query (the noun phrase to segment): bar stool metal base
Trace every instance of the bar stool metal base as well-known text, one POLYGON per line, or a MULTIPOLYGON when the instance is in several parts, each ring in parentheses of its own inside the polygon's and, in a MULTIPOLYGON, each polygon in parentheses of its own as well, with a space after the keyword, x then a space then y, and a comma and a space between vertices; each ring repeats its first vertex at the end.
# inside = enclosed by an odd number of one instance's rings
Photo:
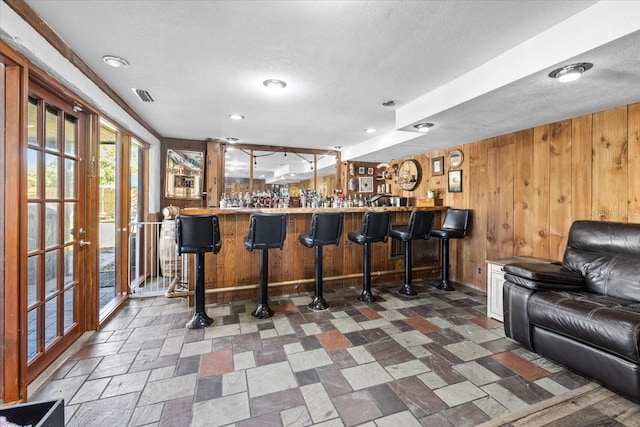
POLYGON ((436 287, 436 289, 446 291, 452 291, 456 289, 452 286, 450 284, 448 281, 441 281, 436 287))
POLYGON ((255 310, 251 313, 252 316, 258 318, 263 319, 273 317, 274 313, 267 304, 259 304, 255 310))
POLYGON ((411 284, 407 283, 406 282, 398 292, 400 294, 406 296, 413 296, 417 295, 417 292, 412 288, 411 284))
POLYGON ((322 296, 315 296, 314 295, 313 300, 310 304, 307 305, 308 308, 313 310, 316 311, 320 311, 328 309, 329 305, 324 299, 322 296))
POLYGON ((195 312, 193 318, 185 325, 189 329, 199 329, 207 327, 211 325, 215 321, 204 312, 195 312))
POLYGON ((363 302, 367 303, 371 303, 376 301, 377 300, 370 290, 363 290, 361 294, 357 299, 363 302))

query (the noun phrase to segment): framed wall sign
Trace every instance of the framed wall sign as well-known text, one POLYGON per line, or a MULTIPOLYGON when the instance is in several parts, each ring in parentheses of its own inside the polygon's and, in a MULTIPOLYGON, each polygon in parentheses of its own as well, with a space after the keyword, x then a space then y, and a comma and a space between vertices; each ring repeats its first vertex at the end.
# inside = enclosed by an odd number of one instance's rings
POLYGON ((454 170, 448 172, 448 191, 453 193, 458 192, 462 192, 462 170, 454 170))
POLYGON ((360 177, 359 180, 359 192, 362 193, 372 193, 373 191, 373 177, 360 177))
POLYGON ((364 166, 360 166, 358 169, 358 174, 360 175, 364 175, 365 173, 365 168, 364 166))
POLYGON ((439 157, 435 157, 431 159, 431 175, 433 176, 437 176, 444 175, 444 158, 445 157, 441 156, 439 157))
POLYGON ((450 166, 456 168, 462 165, 464 158, 463 154, 461 150, 454 150, 449 153, 449 162, 450 166))
POLYGON ((367 175, 373 175, 374 173, 374 168, 372 167, 368 167, 367 170, 367 175))

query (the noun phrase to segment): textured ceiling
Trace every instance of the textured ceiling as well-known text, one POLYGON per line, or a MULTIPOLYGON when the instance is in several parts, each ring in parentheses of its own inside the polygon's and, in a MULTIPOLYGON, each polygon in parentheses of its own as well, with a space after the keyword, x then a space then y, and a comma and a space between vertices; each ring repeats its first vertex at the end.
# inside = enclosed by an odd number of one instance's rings
POLYGON ((633 2, 553 1, 111 1, 26 1, 103 80, 162 136, 193 139, 236 137, 243 143, 315 148, 343 147, 343 157, 371 161, 383 161, 445 147, 640 100, 640 24, 629 23, 628 8, 640 12, 633 2), (573 85, 560 85, 546 76, 554 65, 580 61, 594 62, 594 68, 573 85), (132 65, 127 69, 110 69, 100 59, 107 54, 125 57, 132 65), (261 84, 267 78, 284 79, 289 86, 279 94, 269 93, 261 84), (426 136, 403 131, 422 119, 437 124, 426 136), (158 102, 145 105, 135 97, 130 88, 148 89, 158 102), (388 98, 400 101, 396 109, 380 106, 388 98), (232 121, 227 117, 231 112, 246 115, 246 120, 232 121), (366 127, 379 130, 373 135, 362 132, 366 127))

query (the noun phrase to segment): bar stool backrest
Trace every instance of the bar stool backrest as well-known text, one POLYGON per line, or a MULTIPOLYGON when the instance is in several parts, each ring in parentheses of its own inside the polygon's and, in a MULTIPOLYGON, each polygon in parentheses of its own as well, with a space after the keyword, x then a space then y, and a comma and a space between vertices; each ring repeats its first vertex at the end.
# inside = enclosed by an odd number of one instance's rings
POLYGON ((442 230, 452 230, 461 232, 465 236, 467 232, 469 223, 470 210, 464 209, 447 209, 443 223, 442 230))
POLYGON ((250 215, 249 224, 249 229, 248 234, 245 240, 245 246, 248 250, 259 249, 268 249, 277 248, 282 249, 286 236, 286 214, 259 214, 255 213, 250 215))
POLYGON ((215 215, 178 215, 176 219, 176 240, 178 255, 185 253, 202 253, 209 252, 218 253, 221 248, 221 241, 218 217, 215 215))
POLYGON ((391 215, 389 211, 376 212, 370 211, 364 213, 362 229, 361 233, 367 241, 374 242, 382 241, 385 242, 388 240, 389 232, 391 224, 391 215))
POLYGON ((407 231, 410 236, 415 239, 428 239, 432 228, 434 215, 432 211, 418 211, 414 210, 411 214, 409 220, 407 231))
POLYGON ((313 213, 311 221, 311 229, 309 235, 313 246, 332 245, 338 245, 343 229, 343 220, 344 214, 340 212, 333 212, 329 213, 313 213))

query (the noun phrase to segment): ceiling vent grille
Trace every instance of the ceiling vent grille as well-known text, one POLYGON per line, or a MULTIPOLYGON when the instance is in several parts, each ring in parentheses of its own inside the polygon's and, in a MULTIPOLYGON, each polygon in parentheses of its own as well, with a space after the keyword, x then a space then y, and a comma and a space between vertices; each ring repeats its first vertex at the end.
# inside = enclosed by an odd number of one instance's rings
POLYGON ((149 103, 155 102, 155 100, 151 93, 147 90, 141 89, 132 88, 132 90, 142 102, 149 103))

